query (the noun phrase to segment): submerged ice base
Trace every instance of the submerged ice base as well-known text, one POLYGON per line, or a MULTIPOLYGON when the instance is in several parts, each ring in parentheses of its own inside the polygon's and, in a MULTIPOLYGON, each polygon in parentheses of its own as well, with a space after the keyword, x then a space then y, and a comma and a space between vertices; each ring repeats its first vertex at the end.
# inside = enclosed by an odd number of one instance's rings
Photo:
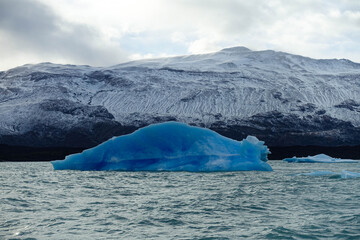
POLYGON ((272 171, 271 166, 267 162, 267 156, 270 152, 264 142, 260 141, 255 137, 249 136, 245 139, 241 141, 237 141, 224 137, 213 131, 176 122, 168 122, 164 123, 151 125, 138 130, 131 134, 113 138, 93 148, 86 150, 81 153, 70 155, 63 160, 59 160, 51 162, 55 170, 62 170, 66 169, 79 170, 109 170, 132 171, 244 171, 249 170, 272 171))
POLYGON ((286 158, 282 160, 288 162, 303 163, 356 163, 360 162, 356 160, 346 159, 333 158, 327 155, 323 154, 317 154, 319 155, 305 157, 301 157, 299 158, 295 157, 291 158, 286 158))

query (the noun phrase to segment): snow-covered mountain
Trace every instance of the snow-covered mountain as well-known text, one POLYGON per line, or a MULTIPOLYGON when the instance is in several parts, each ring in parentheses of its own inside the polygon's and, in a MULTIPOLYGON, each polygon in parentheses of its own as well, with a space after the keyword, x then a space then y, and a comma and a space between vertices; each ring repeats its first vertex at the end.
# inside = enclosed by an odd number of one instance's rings
POLYGON ((282 52, 268 51, 252 51, 243 47, 235 47, 222 50, 214 53, 135 61, 104 68, 46 63, 22 66, 0 73, 0 144, 35 146, 63 146, 88 147, 99 143, 114 135, 128 133, 141 126, 163 121, 175 120, 209 128, 236 139, 241 139, 247 135, 252 134, 274 146, 295 145, 351 145, 360 144, 360 64, 343 59, 318 60, 282 52))

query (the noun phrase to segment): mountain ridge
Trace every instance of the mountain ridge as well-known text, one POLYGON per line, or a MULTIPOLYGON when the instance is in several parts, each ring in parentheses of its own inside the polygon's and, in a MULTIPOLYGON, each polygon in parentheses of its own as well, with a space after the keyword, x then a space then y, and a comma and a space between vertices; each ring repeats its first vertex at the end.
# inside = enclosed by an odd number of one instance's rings
POLYGON ((314 59, 272 50, 252 51, 244 47, 222 49, 215 53, 133 61, 108 67, 93 67, 85 65, 65 65, 48 63, 28 64, 5 71, 0 73, 0 144, 19 145, 37 147, 91 147, 115 135, 123 135, 148 124, 166 121, 178 121, 213 129, 224 135, 240 140, 247 135, 254 135, 273 146, 317 145, 325 146, 360 145, 360 64, 342 59, 314 59))

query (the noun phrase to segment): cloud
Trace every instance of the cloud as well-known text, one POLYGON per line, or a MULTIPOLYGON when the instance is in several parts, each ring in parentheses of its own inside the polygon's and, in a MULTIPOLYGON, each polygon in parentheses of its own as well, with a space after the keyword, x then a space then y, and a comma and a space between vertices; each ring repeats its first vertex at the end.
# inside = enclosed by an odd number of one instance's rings
POLYGON ((115 44, 104 39, 98 31, 89 25, 69 22, 56 15, 51 8, 37 1, 25 0, 0 0, 0 51, 8 56, 2 56, 2 62, 5 59, 17 59, 15 62, 23 58, 24 63, 38 61, 50 61, 68 63, 100 65, 104 65, 115 64, 125 60, 127 55, 115 44))
POLYGON ((229 46, 243 45, 255 50, 266 49, 273 49, 318 58, 349 58, 355 61, 360 61, 360 42, 358 41, 360 32, 360 2, 347 0, 340 1, 334 0, 295 0, 291 1, 283 0, 264 0, 246 1, 226 0, 222 1, 208 0, 188 1, 179 1, 186 12, 190 12, 190 18, 197 27, 195 40, 188 44, 190 52, 205 52, 211 49, 219 49, 229 46))
MULTIPOLYGON (((348 58, 354 61, 360 61, 360 1, 354 0, 229 0, 126 0, 122 1, 114 0, 36 0, 0 0, 0 51, 8 63, 43 61, 54 61, 68 63, 98 65, 112 65, 128 59, 210 52, 233 46, 244 46, 254 50, 272 49, 317 58, 348 58)), ((0 69, 6 63, 0 62, 0 69)))

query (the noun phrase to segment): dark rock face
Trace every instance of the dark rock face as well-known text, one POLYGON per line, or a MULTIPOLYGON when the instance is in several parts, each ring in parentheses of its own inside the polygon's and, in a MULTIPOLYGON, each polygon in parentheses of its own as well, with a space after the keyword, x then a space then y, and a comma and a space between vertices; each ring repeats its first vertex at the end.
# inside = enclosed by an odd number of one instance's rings
POLYGON ((360 103, 357 102, 351 99, 350 99, 348 100, 347 100, 337 105, 334 106, 337 108, 342 108, 347 109, 351 111, 355 111, 360 112, 360 103))
POLYGON ((235 139, 240 140, 249 135, 253 135, 264 141, 270 146, 302 146, 306 145, 329 146, 360 145, 360 128, 354 126, 349 122, 339 120, 326 115, 320 115, 300 117, 294 114, 285 115, 285 114, 275 111, 262 114, 258 114, 245 121, 239 121, 233 125, 225 125, 224 123, 220 122, 213 124, 210 128, 225 136, 235 139))
POLYGON ((45 118, 40 122, 34 122, 29 131, 6 135, 6 134, 0 136, 0 144, 40 147, 80 147, 85 148, 94 146, 114 136, 126 134, 134 130, 132 127, 125 127, 113 119, 115 117, 106 110, 103 106, 92 106, 74 102, 64 99, 50 99, 42 101, 38 106, 39 111, 45 118))
POLYGON ((73 102, 65 99, 55 100, 53 99, 49 99, 44 101, 40 103, 40 109, 50 112, 52 111, 55 112, 59 112, 63 114, 76 115, 82 115, 90 117, 109 119, 114 119, 114 116, 108 112, 106 108, 102 106, 91 106, 73 102))
POLYGON ((22 134, 12 135, 4 135, 0 137, 0 144, 4 144, 18 146, 45 147, 60 147, 83 148, 87 148, 95 146, 109 139, 114 136, 119 136, 133 132, 137 128, 128 126, 122 126, 119 122, 108 120, 94 122, 92 121, 83 121, 67 129, 55 126, 35 125, 32 130, 22 134))
POLYGON ((84 75, 83 78, 84 80, 96 82, 103 82, 104 84, 108 84, 114 87, 130 87, 134 85, 132 81, 121 76, 117 76, 114 72, 109 70, 103 71, 97 70, 84 75))
POLYGON ((309 104, 306 104, 298 106, 298 110, 302 112, 312 112, 316 110, 316 108, 315 104, 307 103, 309 104))
MULTIPOLYGON (((268 113, 255 115, 249 120, 235 120, 230 124, 220 120, 208 126, 201 124, 190 124, 212 129, 220 134, 233 139, 242 140, 251 134, 264 141, 270 146, 303 146, 307 145, 324 146, 343 146, 360 145, 360 128, 354 127, 351 123, 332 118, 326 115, 310 116, 301 118, 296 115, 285 115, 279 112, 270 112, 268 113)), ((94 146, 101 143, 114 136, 118 136, 130 133, 141 127, 151 124, 169 121, 177 121, 176 117, 166 116, 157 116, 150 120, 134 122, 134 125, 123 126, 111 117, 104 118, 102 112, 95 117, 91 117, 79 122, 69 128, 65 128, 58 126, 34 125, 31 131, 17 135, 5 135, 0 137, 0 143, 4 144, 15 145, 41 147, 81 147, 86 148, 94 146)), ((87 116, 93 116, 92 112, 87 116)))
POLYGON ((29 77, 31 81, 37 82, 40 81, 44 81, 48 79, 51 79, 65 77, 67 77, 63 75, 65 74, 53 74, 42 72, 34 72, 30 73, 28 77, 29 77))

